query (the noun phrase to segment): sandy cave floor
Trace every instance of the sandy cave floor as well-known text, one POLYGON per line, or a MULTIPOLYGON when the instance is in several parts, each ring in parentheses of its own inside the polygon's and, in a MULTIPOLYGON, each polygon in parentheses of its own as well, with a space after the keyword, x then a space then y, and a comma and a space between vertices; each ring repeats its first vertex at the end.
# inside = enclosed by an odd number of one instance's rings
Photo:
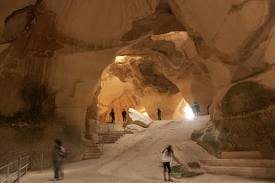
MULTIPOLYGON (((137 183, 154 183, 163 182, 162 169, 160 159, 162 149, 168 144, 174 144, 182 150, 180 158, 191 160, 196 160, 199 158, 213 158, 202 149, 190 140, 190 136, 194 129, 200 129, 204 127, 209 119, 206 115, 193 121, 159 121, 153 124, 147 129, 139 133, 125 135, 114 144, 108 144, 104 146, 104 155, 98 159, 88 160, 67 164, 65 166, 65 179, 57 182, 64 183, 88 183, 92 182, 105 183, 113 182, 118 183, 126 183, 130 182, 137 183)), ((256 183, 269 182, 264 180, 257 180, 225 175, 217 175, 205 174, 191 178, 185 178, 175 181, 177 182, 196 183, 202 183, 206 182, 213 183, 229 183, 233 182, 238 183, 256 183)), ((50 182, 53 175, 53 173, 51 169, 43 171, 29 173, 22 178, 22 183, 39 183, 50 182)))

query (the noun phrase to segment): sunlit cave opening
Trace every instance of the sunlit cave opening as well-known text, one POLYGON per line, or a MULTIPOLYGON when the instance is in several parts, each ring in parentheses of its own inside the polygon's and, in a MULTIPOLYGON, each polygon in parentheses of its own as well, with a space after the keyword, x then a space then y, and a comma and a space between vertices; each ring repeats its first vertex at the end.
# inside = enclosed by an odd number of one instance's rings
POLYGON ((184 108, 185 109, 183 109, 185 114, 185 118, 189 120, 193 120, 195 117, 195 116, 192 109, 188 103, 184 108))
POLYGON ((195 116, 195 115, 191 107, 186 101, 183 97, 180 102, 179 102, 177 107, 173 115, 173 118, 177 120, 187 120, 191 121, 194 120, 195 116))

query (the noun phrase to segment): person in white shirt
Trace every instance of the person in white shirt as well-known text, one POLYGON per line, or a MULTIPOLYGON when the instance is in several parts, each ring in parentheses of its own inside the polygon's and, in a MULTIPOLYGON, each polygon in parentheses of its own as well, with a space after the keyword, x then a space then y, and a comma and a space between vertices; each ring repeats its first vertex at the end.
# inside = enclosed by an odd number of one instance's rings
POLYGON ((171 145, 168 145, 162 152, 162 157, 163 171, 164 181, 168 181, 173 182, 173 180, 172 180, 170 175, 171 171, 171 167, 172 161, 174 158, 177 162, 178 161, 174 154, 174 153, 173 149, 171 145), (166 178, 166 174, 168 171, 168 179, 166 178))
MULTIPOLYGON (((172 162, 173 159, 183 167, 186 171, 191 172, 197 173, 201 174, 205 172, 203 169, 192 169, 184 160, 182 161, 177 158, 172 147, 172 145, 168 145, 162 152, 162 158, 161 158, 163 166, 163 171, 164 181, 168 181, 173 182, 170 175, 171 172, 172 162), (166 177, 167 171, 168 173, 168 180, 166 177)), ((198 161, 197 163, 200 168, 201 166, 199 162, 198 161)))

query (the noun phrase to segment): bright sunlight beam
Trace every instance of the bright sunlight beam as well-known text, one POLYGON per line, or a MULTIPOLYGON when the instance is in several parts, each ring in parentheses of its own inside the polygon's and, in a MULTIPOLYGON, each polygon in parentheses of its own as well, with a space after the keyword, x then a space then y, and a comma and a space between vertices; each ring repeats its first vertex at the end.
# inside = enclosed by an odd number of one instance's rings
POLYGON ((187 104, 184 108, 185 118, 189 120, 193 120, 195 117, 195 116, 190 106, 187 104))

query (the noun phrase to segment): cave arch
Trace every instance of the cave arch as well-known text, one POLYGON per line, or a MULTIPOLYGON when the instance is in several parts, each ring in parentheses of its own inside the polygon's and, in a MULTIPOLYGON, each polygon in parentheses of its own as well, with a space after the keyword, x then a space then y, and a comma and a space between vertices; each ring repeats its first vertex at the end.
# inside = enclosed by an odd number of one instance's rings
POLYGON ((148 36, 128 46, 124 47, 117 51, 114 60, 104 70, 98 82, 98 85, 93 107, 88 108, 93 110, 93 115, 85 118, 93 118, 102 121, 110 121, 109 114, 111 108, 115 108, 116 116, 121 116, 120 111, 125 108, 133 107, 143 112, 146 110, 156 120, 156 110, 158 107, 163 108, 165 119, 177 119, 181 116, 182 108, 186 105, 190 105, 196 100, 201 103, 202 114, 207 114, 207 108, 212 102, 212 85, 210 76, 206 67, 194 54, 196 49, 191 38, 189 38, 187 33, 179 31, 180 32, 173 32, 157 35, 148 36))

